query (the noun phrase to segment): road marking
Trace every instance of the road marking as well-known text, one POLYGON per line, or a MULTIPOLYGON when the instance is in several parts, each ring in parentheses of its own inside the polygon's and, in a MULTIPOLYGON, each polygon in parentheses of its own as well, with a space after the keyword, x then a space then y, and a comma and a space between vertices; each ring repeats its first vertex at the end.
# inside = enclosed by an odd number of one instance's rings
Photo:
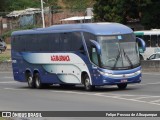
POLYGON ((148 98, 160 98, 160 96, 145 96, 147 97, 143 97, 135 98, 136 100, 148 98))
POLYGON ((92 95, 89 93, 85 93, 72 91, 52 91, 50 92, 63 93, 74 94, 87 95, 92 95))
MULTIPOLYGON (((133 99, 129 99, 120 97, 121 95, 116 96, 118 95, 112 96, 111 97, 109 93, 109 97, 108 95, 105 95, 97 93, 92 94, 90 93, 83 93, 72 91, 50 91, 53 92, 58 92, 70 94, 75 94, 88 95, 93 96, 104 97, 117 99, 129 101, 137 102, 151 104, 156 105, 160 105, 160 103, 156 103, 150 102, 139 100, 133 99)), ((160 96, 159 95, 159 97, 160 97, 160 96)))
POLYGON ((142 76, 143 74, 150 75, 160 75, 159 73, 143 73, 142 71, 142 76))
POLYGON ((150 101, 150 102, 155 103, 156 102, 160 102, 160 98, 159 100, 150 101))
POLYGON ((29 90, 27 89, 22 89, 18 88, 20 89, 16 88, 5 88, 3 89, 10 90, 29 90))
POLYGON ((9 79, 14 77, 4 76, 6 77, 1 77, 1 79, 9 79))
MULTIPOLYGON (((82 92, 84 93, 80 92, 72 91, 62 91, 64 90, 58 91, 59 90, 55 91, 51 91, 49 92, 58 93, 62 93, 71 94, 84 95, 95 96, 99 97, 112 98, 122 100, 130 101, 143 103, 155 105, 159 105, 160 107, 160 103, 156 103, 153 101, 149 102, 142 100, 136 99, 132 99, 122 98, 126 95, 112 94, 105 94, 105 95, 102 93, 90 93, 84 92, 86 93, 82 92)), ((10 90, 28 90, 30 89, 26 89, 14 88, 5 88, 3 89, 10 90)), ((149 94, 147 98, 160 97, 160 96, 149 96, 149 94)), ((137 96, 135 95, 131 95, 127 94, 126 96, 137 96)), ((156 101, 160 101, 160 100, 154 100, 156 101)), ((139 96, 143 96, 141 95, 136 95, 139 96)))
MULTIPOLYGON (((60 90, 52 91, 54 90, 50 91, 50 92, 57 93, 74 94, 81 95, 96 96, 99 97, 112 98, 120 100, 123 100, 136 102, 148 104, 156 105, 160 106, 160 103, 156 103, 155 101, 159 102, 160 101, 159 99, 157 100, 152 101, 148 102, 148 101, 141 100, 134 98, 136 99, 123 98, 126 96, 145 96, 147 98, 160 97, 160 96, 156 96, 142 95, 135 95, 123 94, 125 95, 117 94, 112 94, 108 93, 110 94, 98 93, 94 93, 84 92, 70 91, 58 91, 60 90)), ((18 91, 23 90, 30 90, 28 89, 13 88, 5 88, 3 89, 10 90, 20 90, 18 91)))
POLYGON ((157 82, 153 83, 147 83, 143 84, 139 83, 141 84, 134 84, 136 85, 127 84, 130 86, 140 86, 151 85, 155 85, 160 84, 160 82, 157 82))
POLYGON ((0 84, 3 83, 1 84, 10 83, 18 83, 14 81, 6 81, 8 82, 4 81, 2 82, 0 82, 0 84))
MULTIPOLYGON (((119 97, 110 97, 112 98, 116 98, 117 99, 130 101, 138 102, 145 103, 149 104, 160 105, 160 104, 156 103, 149 102, 140 100, 132 99, 123 98, 119 97)), ((109 96, 101 95, 97 95, 103 97, 107 97, 109 96)))
POLYGON ((4 71, 0 71, 0 74, 7 73, 14 73, 12 72, 4 71))

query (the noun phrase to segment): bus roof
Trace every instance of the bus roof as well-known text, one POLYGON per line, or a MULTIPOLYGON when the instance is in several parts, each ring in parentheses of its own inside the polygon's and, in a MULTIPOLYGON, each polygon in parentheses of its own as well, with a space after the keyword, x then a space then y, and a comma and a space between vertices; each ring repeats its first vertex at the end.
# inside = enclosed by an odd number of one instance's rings
POLYGON ((134 31, 135 35, 143 36, 144 35, 160 35, 160 29, 154 29, 152 30, 148 30, 138 31, 134 31))
POLYGON ((12 35, 16 35, 31 34, 35 34, 48 33, 52 33, 69 32, 78 31, 87 32, 97 35, 104 35, 125 34, 131 33, 133 32, 132 29, 124 25, 117 23, 110 23, 104 22, 106 23, 90 23, 74 24, 66 24, 58 25, 54 25, 50 27, 44 28, 39 28, 35 29, 27 30, 16 31, 12 33, 12 35))

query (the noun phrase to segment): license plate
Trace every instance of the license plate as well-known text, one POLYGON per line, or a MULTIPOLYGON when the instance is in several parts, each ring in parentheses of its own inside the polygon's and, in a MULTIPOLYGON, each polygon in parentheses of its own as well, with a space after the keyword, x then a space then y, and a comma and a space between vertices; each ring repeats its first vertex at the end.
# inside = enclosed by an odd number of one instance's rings
POLYGON ((120 83, 124 83, 129 81, 125 79, 120 81, 122 82, 120 83))

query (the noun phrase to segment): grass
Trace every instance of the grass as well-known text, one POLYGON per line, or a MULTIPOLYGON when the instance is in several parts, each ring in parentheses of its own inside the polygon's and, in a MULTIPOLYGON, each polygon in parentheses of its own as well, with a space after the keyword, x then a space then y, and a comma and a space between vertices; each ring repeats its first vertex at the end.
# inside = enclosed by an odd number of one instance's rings
POLYGON ((11 118, 6 118, 0 117, 0 120, 14 120, 11 118))
POLYGON ((7 120, 4 118, 0 117, 0 120, 7 120))
POLYGON ((5 50, 7 51, 1 53, 0 56, 0 63, 3 62, 11 60, 11 54, 9 49, 5 50))

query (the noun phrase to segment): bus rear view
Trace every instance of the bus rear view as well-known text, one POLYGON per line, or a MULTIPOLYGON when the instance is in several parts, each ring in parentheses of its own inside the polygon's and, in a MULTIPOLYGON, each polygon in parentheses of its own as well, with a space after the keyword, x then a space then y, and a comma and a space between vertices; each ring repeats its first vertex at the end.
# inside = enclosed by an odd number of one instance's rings
POLYGON ((48 85, 58 84, 62 86, 67 86, 84 85, 86 90, 93 90, 96 86, 113 85, 117 85, 119 89, 125 89, 128 84, 141 82, 141 69, 139 55, 139 48, 145 51, 145 44, 143 40, 139 38, 136 38, 132 30, 128 27, 121 24, 115 23, 87 23, 85 24, 75 24, 55 25, 47 28, 32 30, 18 31, 12 33, 12 52, 13 69, 14 79, 21 82, 28 82, 28 86, 31 88, 41 88, 48 85))

